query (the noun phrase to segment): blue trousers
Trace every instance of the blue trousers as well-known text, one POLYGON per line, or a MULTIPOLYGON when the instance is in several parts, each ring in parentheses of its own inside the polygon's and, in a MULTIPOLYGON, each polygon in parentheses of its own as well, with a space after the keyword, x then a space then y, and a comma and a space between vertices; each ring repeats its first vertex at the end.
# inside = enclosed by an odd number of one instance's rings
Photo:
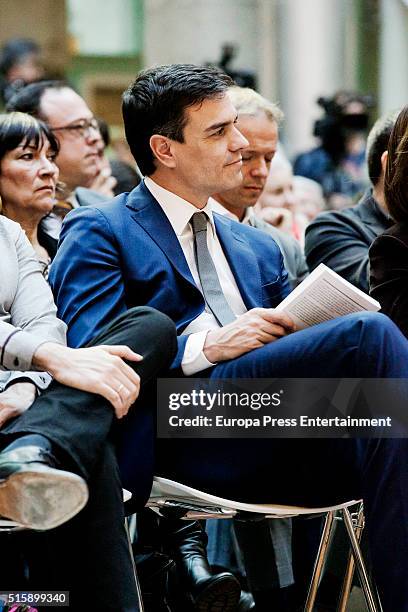
MULTIPOLYGON (((325 506, 352 499, 364 498, 368 534, 375 576, 385 612, 408 612, 408 439, 356 440, 330 439, 214 440, 158 440, 156 451, 156 473, 223 497, 250 502, 271 502, 310 506, 325 506)), ((309 377, 408 378, 408 342, 395 325, 382 314, 363 313, 344 317, 301 331, 239 357, 216 365, 207 374, 213 378, 309 377)))

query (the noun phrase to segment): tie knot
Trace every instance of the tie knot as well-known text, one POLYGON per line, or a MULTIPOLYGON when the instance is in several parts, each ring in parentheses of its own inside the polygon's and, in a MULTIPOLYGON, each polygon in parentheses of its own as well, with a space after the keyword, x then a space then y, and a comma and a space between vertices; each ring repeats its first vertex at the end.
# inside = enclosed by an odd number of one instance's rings
POLYGON ((200 213, 194 213, 191 218, 190 221, 193 231, 194 235, 195 234, 201 231, 206 231, 207 229, 207 217, 206 213, 202 212, 198 212, 200 213))

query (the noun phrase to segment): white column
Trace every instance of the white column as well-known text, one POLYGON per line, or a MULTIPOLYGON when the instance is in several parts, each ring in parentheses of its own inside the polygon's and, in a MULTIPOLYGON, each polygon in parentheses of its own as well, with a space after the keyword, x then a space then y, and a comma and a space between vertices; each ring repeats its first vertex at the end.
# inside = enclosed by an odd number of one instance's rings
POLYGON ((408 3, 404 0, 381 0, 381 24, 380 47, 380 95, 380 110, 383 114, 407 104, 408 100, 408 3))
POLYGON ((284 128, 285 141, 287 152, 291 155, 312 146, 315 142, 311 134, 314 119, 321 114, 315 102, 319 96, 329 96, 344 85, 344 32, 346 4, 343 0, 285 0, 280 5, 280 25, 279 94, 281 105, 286 117, 284 128))
POLYGON ((278 68, 279 48, 277 20, 279 0, 258 0, 257 14, 258 28, 258 33, 256 43, 258 51, 258 89, 261 94, 267 98, 275 102, 278 100, 278 80, 279 72, 278 68))

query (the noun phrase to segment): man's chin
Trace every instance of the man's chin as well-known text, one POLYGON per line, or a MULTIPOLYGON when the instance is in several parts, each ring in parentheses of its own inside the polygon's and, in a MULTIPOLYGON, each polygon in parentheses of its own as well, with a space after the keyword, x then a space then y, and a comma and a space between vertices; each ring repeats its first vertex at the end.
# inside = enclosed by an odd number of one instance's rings
POLYGON ((260 197, 261 191, 257 192, 250 192, 241 189, 237 191, 236 201, 239 202, 240 206, 245 207, 251 207, 255 205, 260 197))

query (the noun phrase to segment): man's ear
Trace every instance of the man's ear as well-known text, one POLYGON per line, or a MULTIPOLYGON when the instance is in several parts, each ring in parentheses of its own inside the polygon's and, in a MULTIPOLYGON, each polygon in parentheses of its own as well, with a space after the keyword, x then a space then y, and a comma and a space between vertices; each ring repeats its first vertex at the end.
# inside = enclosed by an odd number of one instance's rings
POLYGON ((381 163, 383 175, 385 176, 386 167, 387 165, 388 155, 388 151, 384 151, 381 156, 381 163))
POLYGON ((165 166, 169 168, 174 168, 176 164, 173 154, 170 139, 166 137, 161 135, 156 134, 151 136, 150 141, 150 146, 153 153, 157 160, 165 166))

